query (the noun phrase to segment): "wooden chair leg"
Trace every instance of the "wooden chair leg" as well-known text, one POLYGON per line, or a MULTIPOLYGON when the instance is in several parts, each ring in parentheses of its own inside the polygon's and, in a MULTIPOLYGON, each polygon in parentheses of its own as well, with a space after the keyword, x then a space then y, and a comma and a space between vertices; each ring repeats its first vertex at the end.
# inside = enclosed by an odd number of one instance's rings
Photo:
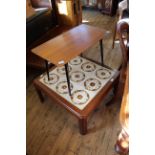
POLYGON ((81 118, 83 119, 79 119, 79 126, 80 132, 83 136, 84 135, 87 133, 87 118, 81 118))
POLYGON ((123 155, 128 153, 129 151, 129 137, 127 133, 122 129, 122 130, 119 135, 117 141, 115 145, 115 151, 121 155, 123 154, 123 155))

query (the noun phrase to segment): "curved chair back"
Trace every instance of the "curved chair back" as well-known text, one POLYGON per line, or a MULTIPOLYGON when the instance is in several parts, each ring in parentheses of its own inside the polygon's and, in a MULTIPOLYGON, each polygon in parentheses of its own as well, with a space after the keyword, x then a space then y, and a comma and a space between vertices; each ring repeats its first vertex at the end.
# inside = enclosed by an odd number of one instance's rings
POLYGON ((123 57, 122 61, 121 70, 124 69, 122 70, 126 69, 129 59, 129 24, 128 22, 124 20, 120 20, 117 24, 117 31, 120 43, 120 45, 122 53, 122 57, 123 57))

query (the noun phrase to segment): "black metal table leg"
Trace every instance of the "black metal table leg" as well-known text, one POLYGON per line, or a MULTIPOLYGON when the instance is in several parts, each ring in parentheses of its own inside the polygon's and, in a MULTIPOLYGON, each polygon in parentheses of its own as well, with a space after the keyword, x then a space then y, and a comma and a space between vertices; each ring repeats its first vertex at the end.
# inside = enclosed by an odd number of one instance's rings
POLYGON ((102 38, 100 41, 100 46, 101 58, 101 63, 103 67, 104 64, 104 58, 103 47, 102 38))
POLYGON ((68 67, 68 63, 66 63, 65 66, 66 75, 68 87, 70 97, 71 96, 71 92, 70 81, 68 71, 69 73, 68 67))
POLYGON ((45 60, 46 69, 48 80, 50 80, 49 75, 49 73, 48 62, 49 61, 45 60))

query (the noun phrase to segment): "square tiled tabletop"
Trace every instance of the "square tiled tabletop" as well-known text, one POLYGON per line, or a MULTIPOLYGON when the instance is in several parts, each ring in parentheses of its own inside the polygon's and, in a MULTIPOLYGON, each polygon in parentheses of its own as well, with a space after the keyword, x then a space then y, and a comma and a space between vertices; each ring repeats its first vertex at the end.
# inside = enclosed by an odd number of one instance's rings
POLYGON ((96 96, 105 85, 111 80, 113 80, 113 78, 114 74, 118 71, 108 69, 88 60, 82 57, 78 56, 76 58, 72 59, 69 63, 69 73, 71 84, 71 88, 72 96, 71 98, 68 92, 68 87, 65 73, 65 69, 64 66, 58 67, 50 71, 49 76, 50 74, 50 78, 49 82, 46 74, 42 74, 40 77, 39 81, 46 86, 52 91, 56 93, 63 98, 68 101, 68 104, 71 104, 76 107, 80 110, 82 110, 89 104, 92 99, 96 97, 96 96))

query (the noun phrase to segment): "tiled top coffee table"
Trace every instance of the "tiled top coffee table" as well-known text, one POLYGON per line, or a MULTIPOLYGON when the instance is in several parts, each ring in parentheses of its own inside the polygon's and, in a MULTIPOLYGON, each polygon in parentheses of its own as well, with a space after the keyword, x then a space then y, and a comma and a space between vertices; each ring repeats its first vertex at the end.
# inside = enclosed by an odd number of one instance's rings
POLYGON ((103 98, 113 86, 117 83, 119 72, 108 68, 104 67, 103 60, 103 50, 102 43, 103 31, 97 28, 91 26, 83 25, 83 24, 57 37, 53 40, 51 40, 34 49, 33 48, 33 52, 56 65, 56 66, 49 71, 47 70, 47 74, 45 73, 36 79, 34 80, 34 84, 39 95, 41 100, 43 101, 43 97, 42 92, 53 99, 73 114, 79 119, 79 123, 80 129, 81 134, 87 134, 87 119, 89 114, 98 106, 100 102, 103 98), (102 62, 101 66, 85 58, 76 55, 81 54, 86 49, 94 44, 100 40, 102 62), (64 41, 63 46, 61 45, 61 41, 64 41))

